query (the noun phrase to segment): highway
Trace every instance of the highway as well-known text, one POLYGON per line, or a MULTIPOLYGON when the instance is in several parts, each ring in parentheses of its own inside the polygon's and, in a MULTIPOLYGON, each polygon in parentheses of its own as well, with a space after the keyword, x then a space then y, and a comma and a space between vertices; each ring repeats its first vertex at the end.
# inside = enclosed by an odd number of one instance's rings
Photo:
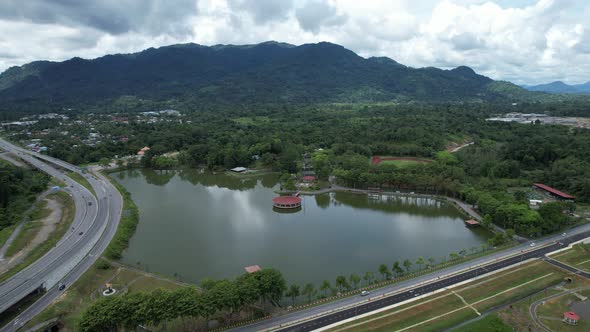
POLYGON ((96 260, 105 249, 115 233, 120 219, 123 201, 122 197, 115 187, 101 174, 85 174, 77 167, 57 159, 42 155, 20 148, 0 139, 0 148, 14 153, 23 160, 46 173, 57 178, 67 184, 65 189, 74 199, 76 209, 72 229, 60 240, 56 246, 35 262, 0 284, 0 313, 38 288, 44 288, 48 291, 37 301, 7 325, 3 327, 0 331, 15 331, 43 310, 63 292, 57 289, 59 282, 69 286, 77 280, 96 260), (54 168, 51 164, 79 173, 87 179, 96 193, 96 197, 86 188, 54 168))
POLYGON ((568 245, 573 242, 590 237, 590 223, 569 230, 567 236, 557 235, 550 236, 536 241, 535 245, 531 248, 531 242, 526 243, 510 249, 437 271, 419 277, 404 281, 372 291, 370 297, 352 296, 306 309, 289 313, 251 324, 232 329, 229 331, 312 331, 341 321, 407 300, 417 296, 423 295, 496 270, 507 267, 532 258, 545 258, 545 254, 549 253, 568 245))

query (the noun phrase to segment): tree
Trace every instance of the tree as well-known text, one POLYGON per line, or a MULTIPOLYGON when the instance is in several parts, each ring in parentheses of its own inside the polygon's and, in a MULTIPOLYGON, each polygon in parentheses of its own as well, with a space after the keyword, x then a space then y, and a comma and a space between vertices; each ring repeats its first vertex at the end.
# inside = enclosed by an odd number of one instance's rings
POLYGON ((512 241, 514 237, 515 233, 513 229, 506 229, 506 233, 505 234, 506 238, 508 241, 512 241))
POLYGON ((99 165, 103 167, 107 167, 111 164, 110 163, 111 160, 107 158, 101 158, 99 161, 99 165))
POLYGON ((283 277, 280 271, 272 268, 266 268, 261 270, 254 273, 253 274, 258 283, 259 290, 261 298, 264 300, 270 301, 274 304, 278 304, 287 288, 285 279, 283 277))
POLYGON ((350 286, 347 281, 346 277, 342 275, 338 275, 335 282, 336 287, 338 287, 339 291, 342 292, 345 287, 346 289, 350 288, 350 286))
POLYGON ((304 287, 302 292, 302 296, 303 295, 307 297, 307 301, 308 303, 312 301, 312 299, 316 294, 317 293, 313 284, 311 283, 307 283, 304 287))
POLYGON ((485 214, 483 218, 482 225, 484 227, 488 229, 492 226, 492 218, 489 214, 485 214))
POLYGON ((434 266, 434 265, 436 261, 437 260, 433 257, 429 257, 428 260, 430 266, 434 266))
POLYGON ((455 261, 459 256, 456 252, 451 252, 449 255, 451 261, 455 261))
POLYGON ((374 273, 370 271, 368 271, 364 274, 363 278, 366 283, 366 285, 369 285, 373 283, 374 279, 374 273))
POLYGON ((289 287, 289 288, 285 294, 286 296, 291 298, 292 300, 292 305, 296 304, 295 303, 295 299, 300 295, 300 289, 299 285, 293 284, 289 287))
POLYGON ((413 264, 412 263, 409 259, 405 259, 403 263, 404 266, 406 270, 406 272, 409 272, 413 264))
POLYGON ((416 261, 416 265, 418 265, 420 271, 421 269, 422 271, 422 266, 423 266, 425 262, 423 257, 419 257, 416 261))
POLYGON ((400 265, 400 263, 399 261, 395 261, 393 264, 392 268, 392 272, 396 274, 396 276, 402 275, 404 271, 403 270, 400 265))
POLYGON ((322 291, 324 296, 327 296, 326 292, 331 289, 331 285, 329 281, 325 279, 320 287, 320 291, 322 291))
POLYGON ((349 277, 350 284, 352 285, 355 290, 357 288, 359 283, 360 283, 361 279, 358 275, 354 274, 351 274, 349 277))
POLYGON ((381 264, 379 267, 379 272, 382 276, 383 280, 384 280, 389 276, 392 274, 389 271, 389 270, 385 264, 381 264))

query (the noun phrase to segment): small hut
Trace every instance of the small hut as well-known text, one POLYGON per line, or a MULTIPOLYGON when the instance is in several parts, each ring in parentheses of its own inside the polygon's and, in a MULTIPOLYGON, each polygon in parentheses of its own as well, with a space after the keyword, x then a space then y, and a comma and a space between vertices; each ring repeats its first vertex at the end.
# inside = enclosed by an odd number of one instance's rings
POLYGON ((580 319, 580 318, 575 312, 571 312, 571 311, 569 312, 564 312, 563 317, 564 315, 563 321, 568 324, 571 325, 577 325, 577 324, 580 319))

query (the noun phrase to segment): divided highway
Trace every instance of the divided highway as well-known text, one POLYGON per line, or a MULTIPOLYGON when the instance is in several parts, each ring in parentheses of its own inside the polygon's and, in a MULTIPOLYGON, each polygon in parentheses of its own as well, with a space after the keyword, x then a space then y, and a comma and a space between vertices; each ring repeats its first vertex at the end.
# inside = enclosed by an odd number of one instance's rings
POLYGON ((528 243, 496 253, 412 279, 403 281, 371 292, 371 298, 355 296, 345 298, 321 305, 275 317, 262 321, 230 330, 231 331, 313 331, 341 321, 404 301, 425 294, 513 265, 532 258, 545 258, 546 254, 562 248, 574 242, 590 237, 590 223, 569 230, 567 236, 555 235, 539 240, 535 246, 528 243))
POLYGON ((67 288, 80 277, 96 260, 106 248, 116 231, 121 215, 123 200, 117 189, 102 174, 85 174, 77 167, 57 159, 36 153, 20 148, 0 139, 0 148, 14 153, 28 163, 66 183, 66 190, 74 199, 76 210, 71 230, 59 241, 57 245, 41 258, 7 280, 0 284, 0 313, 38 288, 43 288, 48 291, 36 302, 7 325, 3 327, 0 331, 15 331, 40 312, 61 294, 57 285, 62 282, 67 288), (71 171, 77 172, 86 178, 91 185, 96 195, 52 166, 52 164, 71 171))

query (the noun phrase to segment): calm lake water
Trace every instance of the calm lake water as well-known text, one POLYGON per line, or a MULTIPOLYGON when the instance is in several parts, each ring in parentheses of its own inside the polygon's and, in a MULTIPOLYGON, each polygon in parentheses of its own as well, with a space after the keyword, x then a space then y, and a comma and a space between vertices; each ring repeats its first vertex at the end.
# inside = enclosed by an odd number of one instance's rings
POLYGON ((277 213, 272 207, 273 190, 277 188, 277 175, 268 175, 252 178, 203 173, 196 170, 187 170, 167 173, 144 170, 132 170, 112 174, 131 194, 140 211, 140 223, 122 260, 128 264, 139 265, 151 272, 180 276, 184 281, 197 282, 204 278, 231 278, 243 273, 245 266, 257 264, 263 267, 274 267, 280 270, 288 281, 302 284, 309 282, 319 283, 324 279, 334 280, 337 275, 363 274, 367 271, 377 271, 379 264, 385 263, 390 267, 395 260, 435 257, 438 261, 443 256, 484 243, 489 235, 481 230, 467 228, 460 213, 452 206, 432 199, 386 196, 374 199, 364 195, 345 193, 334 193, 303 197, 303 208, 297 213, 277 213))

